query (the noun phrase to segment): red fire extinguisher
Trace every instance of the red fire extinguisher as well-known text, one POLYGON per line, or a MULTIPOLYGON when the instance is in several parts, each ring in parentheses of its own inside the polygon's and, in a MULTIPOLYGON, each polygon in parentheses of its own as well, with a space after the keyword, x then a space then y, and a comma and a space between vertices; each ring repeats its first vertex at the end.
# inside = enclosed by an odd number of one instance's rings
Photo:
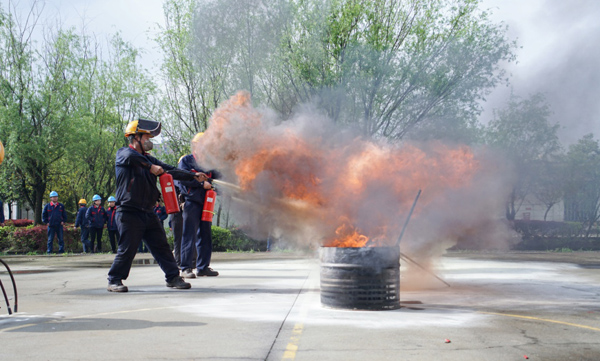
POLYGON ((167 213, 168 214, 176 213, 180 212, 179 204, 177 198, 173 182, 173 178, 169 173, 164 173, 158 177, 161 185, 162 191, 162 195, 167 213))
POLYGON ((210 189, 206 191, 206 192, 202 214, 201 220, 203 221, 212 222, 213 216, 215 214, 214 210, 215 206, 216 198, 217 193, 212 189, 210 189))

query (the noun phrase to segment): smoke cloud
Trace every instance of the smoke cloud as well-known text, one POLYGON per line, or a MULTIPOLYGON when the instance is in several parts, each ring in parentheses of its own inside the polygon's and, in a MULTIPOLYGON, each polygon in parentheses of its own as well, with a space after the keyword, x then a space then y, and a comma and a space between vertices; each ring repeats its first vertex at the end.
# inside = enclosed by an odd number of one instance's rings
MULTIPOLYGON (((498 7, 494 12, 494 18, 508 23, 510 38, 518 38, 518 42, 522 47, 517 53, 518 63, 507 64, 506 69, 511 75, 511 87, 516 94, 524 98, 536 93, 544 94, 553 113, 549 119, 550 123, 560 123, 562 127, 559 136, 564 143, 574 143, 584 135, 597 130, 600 120, 600 66, 600 49, 597 45, 600 41, 600 2, 587 0, 575 0, 567 2, 559 0, 538 0, 525 2, 514 0, 484 0, 483 7, 498 7)), ((503 108, 506 104, 511 89, 499 88, 490 97, 485 109, 503 108)))
POLYGON ((397 145, 362 138, 349 129, 341 129, 323 115, 306 108, 290 120, 283 122, 272 111, 252 108, 249 93, 240 92, 226 102, 215 112, 201 141, 193 152, 203 167, 219 169, 227 182, 239 185, 239 189, 221 186, 219 193, 232 196, 232 211, 237 223, 243 225, 256 237, 265 238, 269 236, 302 245, 359 247, 364 246, 394 246, 419 188, 422 193, 402 242, 402 250, 427 258, 440 253, 463 239, 484 246, 502 247, 514 236, 501 220, 504 199, 510 190, 510 169, 484 151, 458 145, 451 146, 440 143, 408 143, 397 145))

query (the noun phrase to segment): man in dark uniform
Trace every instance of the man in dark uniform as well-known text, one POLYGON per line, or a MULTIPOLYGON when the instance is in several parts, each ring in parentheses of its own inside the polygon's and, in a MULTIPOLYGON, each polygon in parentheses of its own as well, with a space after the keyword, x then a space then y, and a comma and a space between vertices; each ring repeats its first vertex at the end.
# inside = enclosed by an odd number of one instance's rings
POLYGON ((59 253, 64 253, 63 226, 67 219, 65 209, 63 204, 58 202, 58 193, 55 191, 51 191, 50 196, 51 202, 45 205, 42 214, 42 222, 48 225, 47 230, 48 234, 47 253, 51 255, 53 248, 53 240, 55 234, 57 238, 59 246, 59 253))
POLYGON ((88 209, 86 200, 82 198, 79 202, 80 207, 77 214, 75 223, 74 228, 80 227, 81 231, 81 241, 83 245, 83 251, 86 253, 91 253, 92 249, 91 244, 89 238, 89 223, 86 217, 86 213, 88 209))
MULTIPOLYGON (((161 162, 147 153, 153 146, 149 139, 161 133, 161 123, 153 121, 140 119, 129 123, 126 128, 125 135, 129 141, 129 147, 123 147, 117 151, 115 164, 116 170, 116 196, 118 208, 115 216, 120 238, 117 254, 108 273, 108 292, 127 292, 128 288, 121 282, 128 277, 132 263, 139 245, 143 239, 164 273, 167 287, 179 289, 188 289, 192 286, 179 276, 179 270, 168 244, 165 231, 153 210, 155 202, 159 199, 160 193, 156 185, 158 176, 162 174, 167 170, 174 170, 174 167, 161 162)), ((172 176, 181 180, 202 182, 207 179, 206 174, 179 171, 172 176)))
MULTIPOLYGON (((206 191, 213 187, 208 179, 201 183, 185 181, 179 182, 181 192, 185 199, 183 214, 183 234, 181 244, 181 256, 180 267, 182 271, 182 276, 186 278, 192 278, 204 276, 219 276, 218 272, 209 267, 212 253, 212 235, 211 230, 212 222, 201 221, 206 191), (196 250, 197 258, 193 257, 196 250)), ((189 154, 180 159, 178 167, 184 170, 206 174, 212 179, 218 179, 219 175, 217 171, 213 170, 206 172, 199 166, 193 154, 189 154)), ((192 139, 192 147, 199 142, 204 133, 199 133, 192 139)))

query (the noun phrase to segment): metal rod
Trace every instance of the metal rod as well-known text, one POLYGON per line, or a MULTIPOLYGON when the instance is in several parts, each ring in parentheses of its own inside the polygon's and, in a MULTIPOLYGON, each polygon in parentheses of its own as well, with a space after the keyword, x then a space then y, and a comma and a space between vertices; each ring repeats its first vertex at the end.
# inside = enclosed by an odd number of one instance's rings
POLYGON ((409 261, 428 273, 436 278, 445 284, 449 287, 451 287, 450 284, 449 284, 439 277, 434 273, 432 271, 428 270, 412 259, 401 252, 400 253, 400 258, 402 258, 408 261, 409 261))
POLYGON ((0 287, 4 296, 8 311, 8 314, 11 315, 12 313, 10 305, 7 294, 6 293, 5 289, 1 280, 0 281, 0 287))
MULTIPOLYGON (((14 295, 15 299, 14 304, 14 313, 18 312, 18 296, 16 284, 13 274, 7 263, 0 259, 0 263, 4 265, 8 272, 12 282, 13 286, 14 295)), ((11 314, 10 307, 9 305, 9 314, 11 314)), ((2 285, 2 289, 4 292, 4 288, 2 285)), ((0 280, 0 284, 1 286, 1 282, 0 280)), ((6 298, 6 294, 5 292, 5 296, 6 298)), ((7 301, 8 303, 8 298, 7 301)))
POLYGON ((400 243, 401 240, 403 236, 409 221, 411 217, 417 202, 421 193, 421 189, 420 188, 413 203, 409 213, 407 217, 403 227, 400 235, 397 241, 396 246, 399 247, 400 243))

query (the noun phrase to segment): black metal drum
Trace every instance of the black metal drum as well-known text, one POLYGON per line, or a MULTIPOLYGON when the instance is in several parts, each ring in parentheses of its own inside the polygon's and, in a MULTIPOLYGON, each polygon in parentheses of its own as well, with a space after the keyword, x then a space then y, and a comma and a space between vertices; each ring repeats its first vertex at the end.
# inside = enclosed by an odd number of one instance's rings
POLYGON ((400 308, 400 278, 399 247, 367 247, 357 248, 321 247, 320 251, 321 269, 320 275, 321 291, 321 303, 325 306, 336 308, 364 310, 391 310, 400 308))

